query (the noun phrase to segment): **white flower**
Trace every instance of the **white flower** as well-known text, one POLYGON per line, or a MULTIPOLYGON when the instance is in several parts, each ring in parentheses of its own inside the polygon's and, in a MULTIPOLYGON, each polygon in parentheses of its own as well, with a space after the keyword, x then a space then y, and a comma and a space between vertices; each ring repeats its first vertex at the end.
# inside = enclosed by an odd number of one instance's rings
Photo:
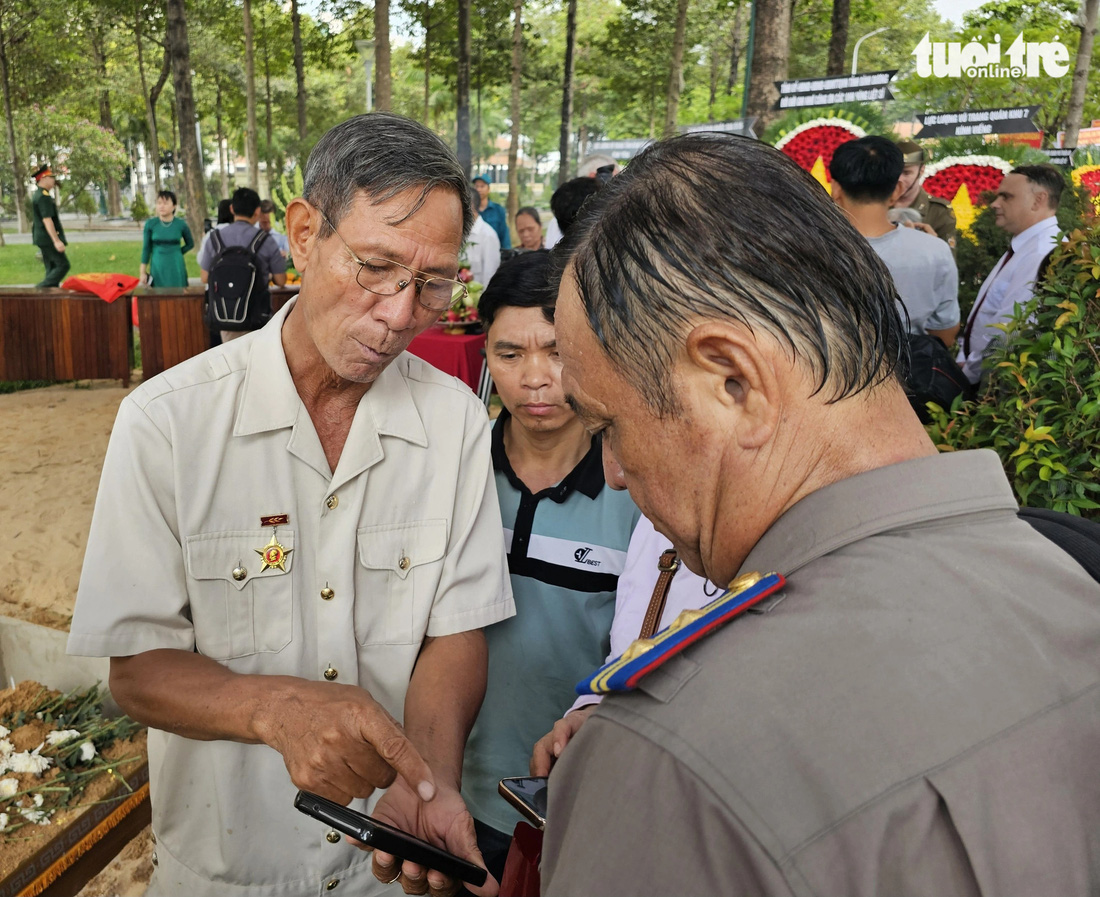
POLYGON ((856 124, 843 118, 818 118, 804 122, 782 136, 775 144, 775 148, 781 149, 798 135, 804 132, 820 126, 837 127, 849 131, 857 139, 866 136, 866 132, 856 124))
POLYGON ((51 758, 39 756, 41 745, 32 752, 25 751, 20 753, 13 754, 8 758, 7 765, 12 772, 21 773, 31 773, 39 775, 51 766, 51 758))
POLYGON ((43 805, 44 799, 40 793, 33 794, 33 801, 35 808, 39 808, 43 805))
POLYGON ((944 170, 955 165, 987 166, 995 168, 1006 174, 1011 173, 1014 167, 1012 163, 1002 158, 988 155, 966 155, 962 156, 949 156, 925 166, 925 180, 944 170))
POLYGON ((81 762, 89 762, 97 753, 94 744, 90 741, 85 741, 80 747, 81 757, 80 755, 81 762))
POLYGON ((44 810, 21 808, 19 812, 29 822, 33 824, 44 825, 50 824, 49 816, 49 812, 44 810))
POLYGON ((0 738, 5 738, 11 734, 11 730, 8 729, 1 725, 0 726, 0 738))
POLYGON ((11 754, 13 750, 13 744, 8 740, 0 737, 0 758, 4 758, 11 754))
POLYGON ((46 737, 46 742, 51 745, 56 745, 75 737, 81 735, 81 731, 74 729, 58 730, 48 733, 46 737))
POLYGON ((0 813, 0 832, 6 829, 8 825, 8 820, 9 818, 7 813, 0 813))
POLYGON ((16 794, 18 790, 18 781, 13 778, 0 779, 0 799, 5 799, 10 798, 16 794))

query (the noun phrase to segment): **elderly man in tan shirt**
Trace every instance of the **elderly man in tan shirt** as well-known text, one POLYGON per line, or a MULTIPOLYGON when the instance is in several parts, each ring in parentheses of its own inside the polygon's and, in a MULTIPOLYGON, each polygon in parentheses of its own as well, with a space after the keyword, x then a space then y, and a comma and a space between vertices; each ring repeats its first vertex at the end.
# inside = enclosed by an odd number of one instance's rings
POLYGON ((69 643, 73 653, 111 656, 111 692, 128 714, 151 727, 149 749, 157 869, 150 893, 263 897, 302 893, 386 893, 385 881, 444 894, 457 886, 436 872, 357 849, 336 832, 294 811, 295 788, 318 792, 479 863, 473 824, 458 791, 464 742, 483 698, 487 662, 482 627, 513 614, 484 408, 465 386, 402 351, 464 288, 454 280, 467 226, 464 176, 449 150, 424 127, 390 114, 349 119, 324 136, 309 156, 303 196, 287 207, 288 234, 302 281, 301 294, 262 329, 181 364, 137 388, 122 404, 106 457, 69 643))

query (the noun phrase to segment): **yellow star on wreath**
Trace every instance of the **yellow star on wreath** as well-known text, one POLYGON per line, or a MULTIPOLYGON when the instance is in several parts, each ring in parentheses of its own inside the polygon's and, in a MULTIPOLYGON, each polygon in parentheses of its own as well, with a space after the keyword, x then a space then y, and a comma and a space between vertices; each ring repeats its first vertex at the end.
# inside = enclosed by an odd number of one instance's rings
POLYGON ((275 534, 273 534, 270 541, 261 549, 253 549, 261 555, 262 561, 261 573, 270 568, 277 568, 286 573, 285 562, 293 549, 287 549, 278 542, 275 534))

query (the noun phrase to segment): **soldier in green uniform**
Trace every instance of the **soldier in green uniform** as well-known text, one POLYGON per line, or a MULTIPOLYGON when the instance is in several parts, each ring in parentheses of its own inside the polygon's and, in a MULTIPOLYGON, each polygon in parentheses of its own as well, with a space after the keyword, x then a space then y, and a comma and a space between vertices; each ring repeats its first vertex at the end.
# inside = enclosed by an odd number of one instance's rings
POLYGON ((57 182, 48 165, 43 164, 33 176, 38 186, 32 199, 32 242, 39 248, 45 268, 45 277, 36 288, 57 287, 70 269, 70 264, 65 253, 67 243, 58 213, 57 205, 51 193, 57 182))
POLYGON ((924 171, 924 156, 922 148, 913 141, 901 141, 897 144, 904 156, 905 165, 900 181, 903 191, 894 203, 894 208, 912 208, 922 216, 922 221, 934 231, 935 235, 946 241, 954 253, 956 245, 956 219, 949 202, 941 198, 931 196, 920 186, 924 171))

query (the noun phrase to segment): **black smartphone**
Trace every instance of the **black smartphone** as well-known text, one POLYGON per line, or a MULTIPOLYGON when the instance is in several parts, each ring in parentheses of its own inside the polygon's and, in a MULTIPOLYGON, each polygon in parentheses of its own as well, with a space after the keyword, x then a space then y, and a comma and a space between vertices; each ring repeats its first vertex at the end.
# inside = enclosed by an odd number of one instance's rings
POLYGON ((545 829, 548 798, 547 785, 548 781, 547 777, 512 777, 500 780, 498 790, 502 797, 540 830, 545 829))
POLYGON ((310 792, 298 791, 293 805, 302 812, 325 823, 371 847, 434 870, 476 886, 482 886, 487 878, 487 870, 387 824, 310 792))

